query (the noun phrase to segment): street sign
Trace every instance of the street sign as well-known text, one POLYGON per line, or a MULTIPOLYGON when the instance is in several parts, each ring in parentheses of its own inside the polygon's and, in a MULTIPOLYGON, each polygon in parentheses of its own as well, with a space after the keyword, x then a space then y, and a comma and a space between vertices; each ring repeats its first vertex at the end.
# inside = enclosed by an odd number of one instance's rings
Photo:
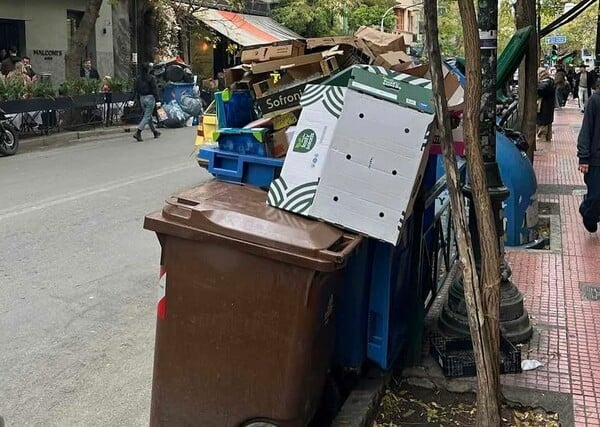
POLYGON ((562 35, 557 35, 559 36, 554 36, 546 37, 545 39, 545 43, 548 44, 564 44, 568 41, 567 40, 566 36, 562 35))

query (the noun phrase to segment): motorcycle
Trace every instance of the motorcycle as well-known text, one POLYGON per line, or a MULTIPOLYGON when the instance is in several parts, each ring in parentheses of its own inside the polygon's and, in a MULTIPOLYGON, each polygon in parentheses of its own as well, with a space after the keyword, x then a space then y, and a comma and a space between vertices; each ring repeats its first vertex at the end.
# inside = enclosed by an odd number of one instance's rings
POLYGON ((16 154, 19 146, 19 142, 18 135, 17 131, 6 116, 6 113, 0 108, 0 155, 6 156, 10 156, 16 154))

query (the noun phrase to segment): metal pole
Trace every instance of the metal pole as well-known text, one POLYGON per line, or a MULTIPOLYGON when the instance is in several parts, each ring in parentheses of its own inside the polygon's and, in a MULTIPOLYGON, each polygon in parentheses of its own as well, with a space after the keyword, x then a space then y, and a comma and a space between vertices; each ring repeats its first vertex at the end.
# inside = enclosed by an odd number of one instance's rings
MULTIPOLYGON (((496 158, 496 101, 498 5, 496 0, 478 0, 478 9, 482 78, 480 136, 488 190, 490 194, 500 253, 504 257, 503 233, 504 235, 502 204, 509 196, 509 191, 502 181, 496 158)), ((506 260, 502 259, 500 294, 500 327, 505 337, 513 342, 524 342, 530 338, 533 331, 527 311, 523 308, 523 296, 510 279, 511 271, 506 260)), ((469 335, 469 330, 462 281, 455 281, 449 290, 448 299, 440 317, 440 329, 450 335, 469 335)), ((480 239, 474 209, 469 208, 469 223, 475 257, 479 269, 481 263, 480 239)), ((466 184, 464 190, 472 205, 472 192, 469 184, 466 184)))
POLYGON ((393 5, 395 6, 392 6, 385 11, 381 19, 380 26, 380 31, 383 32, 384 32, 384 20, 388 13, 395 9, 397 5, 393 5))

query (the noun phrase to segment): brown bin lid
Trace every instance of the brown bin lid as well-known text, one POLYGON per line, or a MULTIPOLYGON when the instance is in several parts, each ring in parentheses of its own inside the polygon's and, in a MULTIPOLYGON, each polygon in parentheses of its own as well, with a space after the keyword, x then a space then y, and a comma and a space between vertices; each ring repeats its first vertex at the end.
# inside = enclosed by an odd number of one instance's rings
POLYGON ((221 182, 213 180, 196 187, 177 194, 168 199, 162 213, 165 218, 199 230, 285 251, 318 258, 320 252, 331 248, 344 237, 344 233, 340 230, 324 223, 299 216, 271 207, 266 202, 268 193, 256 188, 221 182))

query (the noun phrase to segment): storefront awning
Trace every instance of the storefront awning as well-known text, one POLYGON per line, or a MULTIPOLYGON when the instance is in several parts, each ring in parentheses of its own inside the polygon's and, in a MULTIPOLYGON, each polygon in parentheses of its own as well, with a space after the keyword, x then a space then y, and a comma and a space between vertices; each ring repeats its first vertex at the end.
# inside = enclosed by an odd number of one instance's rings
POLYGON ((289 40, 297 40, 302 39, 302 37, 268 17, 243 14, 213 9, 207 9, 196 13, 195 17, 211 28, 227 38, 244 47, 263 45, 289 40))

